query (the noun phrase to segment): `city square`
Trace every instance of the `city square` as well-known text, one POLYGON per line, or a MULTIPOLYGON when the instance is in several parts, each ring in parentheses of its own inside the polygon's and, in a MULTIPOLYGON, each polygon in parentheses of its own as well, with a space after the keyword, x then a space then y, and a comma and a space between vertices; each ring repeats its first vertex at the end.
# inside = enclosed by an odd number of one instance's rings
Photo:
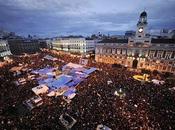
MULTIPOLYGON (((89 58, 87 66, 99 68, 77 86, 76 96, 72 99, 71 103, 64 100, 63 95, 48 97, 46 93, 40 94, 43 103, 32 110, 28 110, 22 103, 26 100, 36 95, 31 89, 39 84, 35 78, 31 79, 30 76, 30 72, 34 69, 40 69, 46 67, 57 67, 61 72, 61 67, 65 64, 71 62, 79 64, 80 57, 75 57, 73 58, 67 54, 46 50, 40 53, 31 54, 20 57, 13 57, 13 62, 4 69, 1 69, 1 83, 2 89, 1 93, 3 104, 1 107, 2 118, 1 123, 1 128, 34 129, 44 129, 46 128, 65 129, 59 121, 60 114, 68 113, 77 121, 73 127, 73 129, 81 129, 85 128, 94 129, 100 124, 103 124, 112 129, 155 129, 160 128, 169 129, 173 129, 174 100, 174 92, 173 88, 174 82, 168 80, 162 85, 158 85, 151 82, 146 82, 143 84, 139 81, 134 79, 133 76, 142 73, 127 70, 125 67, 119 68, 113 67, 109 65, 101 63, 97 63, 89 58), (25 66, 26 70, 21 69, 19 75, 12 75, 14 74, 8 70, 15 66, 25 66), (42 60, 48 54, 65 62, 58 62, 60 61, 51 62, 48 59, 42 60), (22 78, 26 79, 25 83, 17 85, 13 82, 22 78), (115 91, 118 91, 119 95, 115 95, 115 91), (23 109, 27 110, 21 110, 21 105, 23 105, 23 109), (108 81, 112 81, 109 84, 108 81), (125 96, 122 96, 124 92, 125 96)), ((153 75, 152 78, 156 78, 153 75)))
POLYGON ((175 0, 157 0, 151 1, 129 0, 125 1, 117 0, 57 0, 0 0, 0 12, 1 16, 0 23, 0 124, 0 130, 175 130, 175 21, 175 0))

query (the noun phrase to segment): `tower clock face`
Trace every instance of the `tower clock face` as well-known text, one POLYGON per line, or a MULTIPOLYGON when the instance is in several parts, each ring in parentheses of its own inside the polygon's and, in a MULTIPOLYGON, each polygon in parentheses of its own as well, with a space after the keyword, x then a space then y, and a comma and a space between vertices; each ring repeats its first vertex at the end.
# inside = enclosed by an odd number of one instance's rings
POLYGON ((141 33, 143 32, 143 28, 139 28, 138 32, 139 30, 139 33, 141 33))

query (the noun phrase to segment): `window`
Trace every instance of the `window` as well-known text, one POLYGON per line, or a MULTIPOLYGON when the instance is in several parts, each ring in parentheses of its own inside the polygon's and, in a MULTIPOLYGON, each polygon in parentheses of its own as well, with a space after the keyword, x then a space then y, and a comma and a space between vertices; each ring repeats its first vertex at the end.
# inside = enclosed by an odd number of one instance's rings
POLYGON ((170 59, 170 54, 166 54, 165 57, 165 59, 170 59))
POLYGON ((169 64, 173 64, 174 63, 170 61, 169 64))
POLYGON ((125 55, 126 55, 127 50, 126 52, 126 50, 122 50, 122 54, 125 55))
POLYGON ((162 52, 158 52, 157 54, 157 58, 160 58, 158 59, 162 58, 162 52))
POLYGON ((112 49, 108 49, 108 52, 106 53, 112 53, 112 49))
POLYGON ((106 53, 106 49, 101 50, 104 52, 102 53, 106 53))
POLYGON ((166 70, 166 66, 163 66, 163 70, 166 70))
POLYGON ((120 49, 117 49, 117 54, 120 54, 120 49))
POLYGON ((143 63, 140 63, 140 67, 143 67, 143 63))
POLYGON ((112 49, 112 54, 115 54, 116 50, 114 49, 112 49))
POLYGON ((153 58, 154 54, 155 53, 150 53, 149 57, 152 58, 153 58))

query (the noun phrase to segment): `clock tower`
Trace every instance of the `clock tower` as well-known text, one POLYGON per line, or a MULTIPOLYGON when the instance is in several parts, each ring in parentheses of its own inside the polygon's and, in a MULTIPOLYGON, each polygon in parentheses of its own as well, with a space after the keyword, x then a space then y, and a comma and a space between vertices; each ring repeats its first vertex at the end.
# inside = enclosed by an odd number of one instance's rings
POLYGON ((145 46, 150 46, 151 44, 151 37, 147 32, 147 24, 148 26, 147 19, 147 14, 144 10, 140 15, 137 25, 137 28, 135 37, 129 37, 129 38, 128 42, 129 46, 140 46, 138 47, 142 46, 147 47, 145 46))
POLYGON ((144 10, 140 15, 139 22, 138 20, 137 26, 136 37, 139 38, 144 38, 146 35, 146 33, 147 23, 148 25, 147 20, 147 14, 144 10))

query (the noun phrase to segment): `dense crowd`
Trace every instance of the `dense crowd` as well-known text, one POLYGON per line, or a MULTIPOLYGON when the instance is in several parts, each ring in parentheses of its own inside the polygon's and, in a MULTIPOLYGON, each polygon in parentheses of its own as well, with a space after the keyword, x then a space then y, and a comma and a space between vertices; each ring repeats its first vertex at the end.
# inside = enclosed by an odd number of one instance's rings
POLYGON ((71 62, 75 63, 79 63, 80 58, 78 57, 69 55, 62 52, 50 51, 43 51, 43 52, 34 54, 19 56, 12 56, 13 62, 5 66, 0 68, 0 84, 1 88, 0 99, 0 129, 33 129, 63 129, 59 121, 60 114, 67 113, 77 120, 77 122, 73 128, 77 130, 95 130, 98 124, 103 124, 109 127, 113 130, 175 130, 175 91, 170 91, 169 88, 175 87, 174 82, 167 81, 162 85, 156 85, 150 82, 141 83, 140 81, 133 79, 133 75, 138 74, 138 72, 129 71, 125 68, 114 68, 110 65, 101 63, 97 63, 92 59, 90 58, 87 66, 92 67, 97 67, 98 71, 95 72, 77 86, 77 95, 75 96, 70 104, 66 103, 61 96, 49 98, 45 95, 41 95, 44 102, 43 105, 25 114, 21 113, 25 113, 19 109, 24 100, 28 99, 35 94, 30 89, 38 85, 37 80, 27 80, 24 85, 17 86, 14 81, 22 77, 26 79, 31 70, 47 67, 45 66, 58 67, 61 71, 61 67, 67 63, 71 62), (12 72, 8 71, 15 66, 22 66, 26 68, 20 75, 14 76, 12 72), (52 62, 48 60, 44 60, 43 57, 48 54, 59 59, 58 61, 52 62), (115 95, 114 92, 121 89, 126 96, 122 99, 115 95), (112 82, 109 85, 108 81, 112 82))

